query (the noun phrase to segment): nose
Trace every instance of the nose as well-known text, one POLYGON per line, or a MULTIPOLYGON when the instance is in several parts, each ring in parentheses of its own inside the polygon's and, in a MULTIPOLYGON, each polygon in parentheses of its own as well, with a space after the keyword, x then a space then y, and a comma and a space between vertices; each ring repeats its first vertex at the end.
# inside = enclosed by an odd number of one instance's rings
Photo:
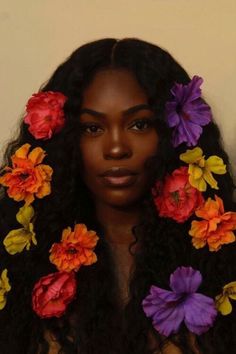
POLYGON ((107 132, 107 134, 104 138, 104 152, 103 150, 104 158, 107 160, 113 159, 117 160, 130 158, 132 155, 132 148, 126 135, 122 130, 119 129, 115 129, 112 131, 107 132))

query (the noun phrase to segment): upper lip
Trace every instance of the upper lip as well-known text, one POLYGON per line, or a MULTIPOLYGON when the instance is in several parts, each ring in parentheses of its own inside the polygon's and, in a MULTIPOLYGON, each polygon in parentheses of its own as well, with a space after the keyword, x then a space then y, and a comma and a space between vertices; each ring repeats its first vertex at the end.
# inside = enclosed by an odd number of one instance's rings
POLYGON ((99 175, 103 177, 105 176, 118 177, 120 177, 130 175, 134 175, 138 173, 135 173, 135 172, 125 168, 119 167, 114 167, 110 169, 99 175))

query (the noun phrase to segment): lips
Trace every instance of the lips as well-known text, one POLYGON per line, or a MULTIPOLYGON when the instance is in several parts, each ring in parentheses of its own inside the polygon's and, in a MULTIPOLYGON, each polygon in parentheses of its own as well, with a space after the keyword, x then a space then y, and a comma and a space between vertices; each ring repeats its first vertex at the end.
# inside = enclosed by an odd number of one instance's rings
POLYGON ((100 176, 104 184, 108 186, 122 187, 126 187, 131 185, 136 182, 137 177, 137 173, 128 169, 124 168, 115 167, 113 168, 108 170, 101 174, 100 176))

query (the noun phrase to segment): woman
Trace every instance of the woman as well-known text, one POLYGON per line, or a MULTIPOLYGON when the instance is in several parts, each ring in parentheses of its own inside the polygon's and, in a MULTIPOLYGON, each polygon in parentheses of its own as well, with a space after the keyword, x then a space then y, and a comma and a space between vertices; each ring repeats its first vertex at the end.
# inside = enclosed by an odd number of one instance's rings
POLYGON ((232 198, 234 188, 228 158, 221 145, 219 131, 212 119, 210 108, 200 96, 202 79, 196 75, 192 80, 184 70, 167 52, 152 44, 136 39, 103 39, 81 46, 58 68, 41 91, 29 100, 18 139, 9 145, 0 181, 3 187, 1 203, 1 266, 0 301, 1 353, 93 353, 100 354, 133 353, 137 354, 152 353, 222 353, 235 351, 235 287, 236 275, 234 231, 236 227, 235 205, 232 198))

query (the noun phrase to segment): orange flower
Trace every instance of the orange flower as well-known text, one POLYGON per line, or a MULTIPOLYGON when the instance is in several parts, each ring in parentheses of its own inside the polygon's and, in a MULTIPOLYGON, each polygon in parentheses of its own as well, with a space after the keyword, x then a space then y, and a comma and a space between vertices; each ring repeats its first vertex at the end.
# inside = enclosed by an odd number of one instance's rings
POLYGON ((204 247, 207 243, 210 251, 218 251, 223 244, 231 243, 235 241, 235 236, 232 230, 236 230, 236 212, 224 212, 224 207, 222 199, 215 195, 215 200, 208 198, 206 202, 196 210, 195 214, 199 217, 205 219, 201 221, 193 221, 191 225, 191 229, 188 234, 193 237, 192 242, 194 247, 198 249, 204 247))
POLYGON ((51 185, 50 187, 51 176, 53 171, 51 167, 47 165, 41 164, 45 156, 45 152, 42 148, 38 147, 34 148, 29 154, 29 152, 31 145, 29 144, 24 144, 19 148, 11 158, 12 162, 12 167, 5 167, 4 171, 7 171, 4 175, 0 177, 0 184, 8 188, 7 192, 9 197, 13 198, 16 201, 20 201, 24 200, 28 206, 30 204, 34 201, 35 197, 42 198, 47 195, 51 193, 51 185))
POLYGON ((50 251, 51 254, 49 258, 52 263, 56 266, 59 271, 65 271, 69 272, 73 270, 77 272, 82 265, 91 265, 97 261, 97 256, 93 251, 97 243, 98 237, 95 231, 88 231, 86 225, 82 224, 76 224, 73 232, 70 227, 63 230, 61 243, 54 243, 51 248, 50 251))

